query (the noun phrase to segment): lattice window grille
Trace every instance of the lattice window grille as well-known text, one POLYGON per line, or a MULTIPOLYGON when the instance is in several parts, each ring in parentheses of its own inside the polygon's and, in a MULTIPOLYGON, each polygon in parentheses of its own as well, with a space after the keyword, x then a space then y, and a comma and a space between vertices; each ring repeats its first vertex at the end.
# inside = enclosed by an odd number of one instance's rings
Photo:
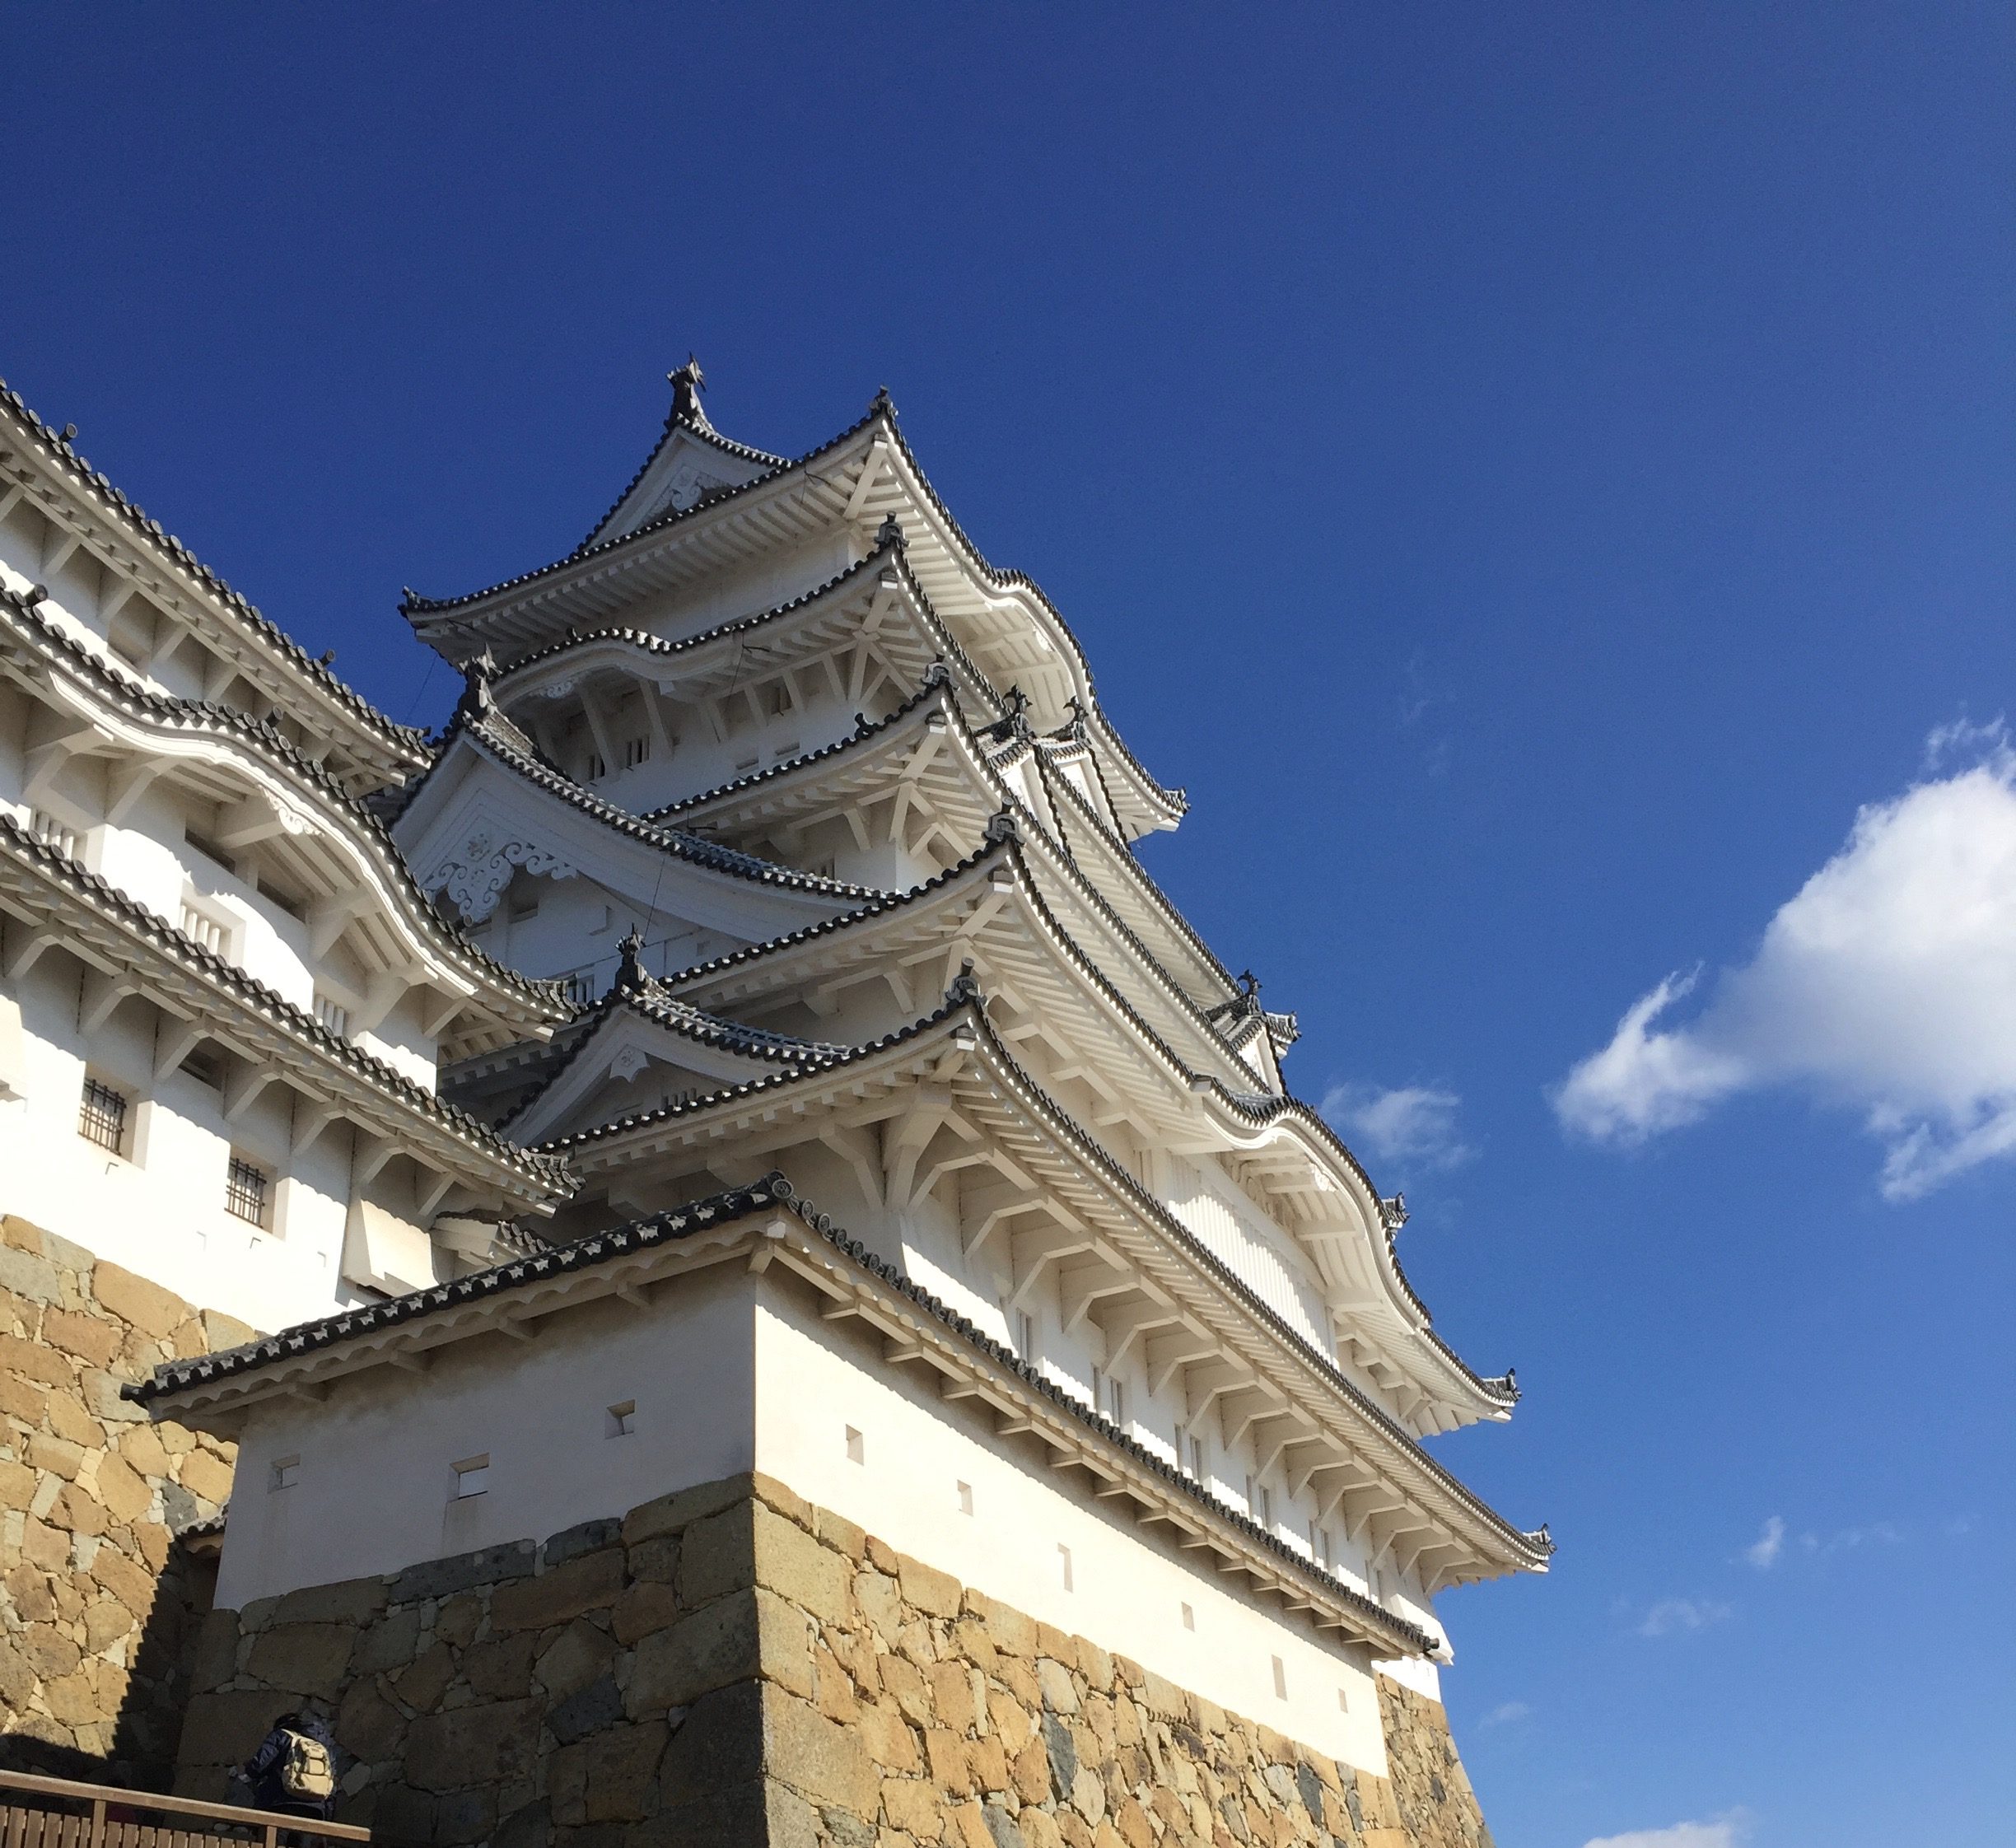
POLYGON ((78 1127, 80 1134, 88 1141, 115 1154, 123 1151, 129 1100, 122 1093, 96 1079, 86 1077, 82 1094, 78 1127))
POLYGON ((269 1176, 256 1164, 236 1155, 230 1159, 227 1171, 225 1198, 226 1210, 235 1216, 259 1226, 265 1225, 271 1185, 269 1176))

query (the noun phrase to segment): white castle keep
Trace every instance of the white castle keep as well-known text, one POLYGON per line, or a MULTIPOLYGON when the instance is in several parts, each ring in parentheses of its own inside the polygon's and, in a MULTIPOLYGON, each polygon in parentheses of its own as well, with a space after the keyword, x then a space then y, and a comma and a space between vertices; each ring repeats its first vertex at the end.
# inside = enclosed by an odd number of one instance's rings
POLYGON ((1127 749, 1064 618, 1030 579, 989 564, 929 483, 884 394, 842 434, 793 461, 717 433, 688 363, 660 439, 612 508, 567 558, 480 591, 404 603, 414 632, 466 677, 453 720, 432 739, 380 716, 148 520, 10 394, 0 413, 0 1141, 12 1214, 272 1338, 169 1361, 133 1391, 152 1414, 238 1445, 215 1598, 223 1610, 572 1532, 688 1486, 754 1474, 995 1600, 1364 1774, 1388 1774, 1378 1678, 1432 1700, 1451 1650, 1433 1601, 1448 1586, 1546 1566, 1552 1544, 1499 1516, 1429 1454, 1436 1435, 1512 1415, 1514 1380, 1478 1375, 1438 1337, 1395 1252, 1403 1212, 1283 1078, 1297 1026, 1218 959, 1147 873, 1135 844, 1186 809, 1127 749))

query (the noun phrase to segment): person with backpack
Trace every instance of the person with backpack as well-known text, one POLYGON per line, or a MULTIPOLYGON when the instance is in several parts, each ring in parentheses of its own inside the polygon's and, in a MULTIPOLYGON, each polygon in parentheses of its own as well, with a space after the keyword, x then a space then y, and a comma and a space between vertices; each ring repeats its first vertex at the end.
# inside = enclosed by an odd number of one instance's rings
POLYGON ((322 1821, 329 1818, 336 1790, 334 1743, 326 1722, 315 1715, 290 1712, 278 1719, 254 1754, 237 1776, 246 1788, 249 1806, 322 1821))

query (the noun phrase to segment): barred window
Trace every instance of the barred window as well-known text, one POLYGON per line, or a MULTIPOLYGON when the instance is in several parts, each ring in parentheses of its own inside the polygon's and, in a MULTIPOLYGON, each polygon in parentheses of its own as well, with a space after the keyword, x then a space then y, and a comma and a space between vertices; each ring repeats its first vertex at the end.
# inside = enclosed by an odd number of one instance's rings
POLYGON ((256 1164, 234 1154, 228 1164, 225 1202, 227 1212, 257 1225, 265 1225, 271 1183, 268 1175, 256 1164))
POLYGON ((348 1038, 349 1019, 348 1009, 342 1004, 318 989, 314 995, 315 1008, 318 1019, 325 1029, 338 1038, 348 1038))
POLYGON ((80 1134, 88 1141, 115 1154, 123 1152, 128 1105, 127 1096, 107 1084, 87 1076, 83 1084, 78 1127, 80 1134))

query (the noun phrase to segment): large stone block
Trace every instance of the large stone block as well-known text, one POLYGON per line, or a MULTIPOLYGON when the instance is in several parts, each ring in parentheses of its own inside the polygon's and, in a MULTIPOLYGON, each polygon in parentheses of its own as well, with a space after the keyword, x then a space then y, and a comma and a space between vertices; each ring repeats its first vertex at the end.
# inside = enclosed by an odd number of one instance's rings
POLYGON ((657 1770, 670 1734, 665 1721, 617 1725, 563 1748, 553 1755, 548 1772, 554 1822, 560 1825, 638 1822, 655 1804, 657 1770))
POLYGON ((70 1387, 77 1379, 77 1368, 69 1358, 34 1341, 9 1334, 0 1334, 0 1370, 50 1387, 70 1387))
POLYGON ((535 1543, 525 1539, 409 1566, 395 1575, 388 1590, 390 1602, 398 1605, 429 1598, 442 1598, 478 1586, 493 1584, 532 1574, 537 1558, 535 1543))
POLYGON ((435 1792, 469 1787, 498 1785, 530 1776, 536 1762, 541 1717, 539 1703, 529 1699, 465 1706, 415 1720, 409 1730, 404 1765, 407 1780, 420 1790, 435 1792))
POLYGON ((751 1491, 751 1477, 741 1475, 684 1488, 640 1505, 624 1516, 620 1535, 625 1547, 632 1547, 660 1536, 681 1533, 695 1520, 747 1501, 751 1491))
POLYGON ((673 1735, 659 1771, 660 1799, 666 1809, 704 1804, 717 1790, 759 1781, 763 1771, 765 1743, 763 1701, 759 1683, 753 1679, 730 1684, 698 1700, 673 1735))
POLYGON ((326 1700, 335 1698, 341 1688, 357 1632, 350 1625, 334 1623, 274 1624, 255 1640, 247 1664, 248 1673, 267 1686, 326 1700))
POLYGON ((190 1306, 172 1293, 109 1262, 97 1262, 92 1278, 94 1292, 99 1304, 149 1336, 164 1339, 192 1316, 190 1306))
POLYGON ((852 1618, 852 1566, 842 1555, 820 1544, 807 1530, 758 1502, 752 1505, 752 1538, 755 1582, 797 1604, 825 1623, 842 1625, 852 1618))
POLYGON ((385 1608, 388 1597, 385 1582, 378 1577, 368 1577, 297 1589, 281 1598, 273 1617, 277 1622, 340 1622, 359 1625, 368 1622, 385 1608))
POLYGON ((768 1683, 763 1685, 763 1759, 765 1771, 820 1804, 834 1804, 860 1815, 870 1814, 880 1793, 880 1775, 858 1733, 826 1719, 810 1703, 768 1683))
POLYGON ((548 1699, 563 1701, 604 1673, 617 1653, 618 1641, 586 1619, 576 1619, 538 1655, 535 1673, 548 1699))
POLYGON ((41 1337, 44 1341, 96 1366, 107 1367, 122 1346, 123 1333, 118 1325, 100 1318, 53 1307, 46 1310, 42 1319, 41 1337))
POLYGON ((502 1587, 491 1598, 490 1622, 497 1631, 537 1630, 566 1622, 588 1611, 608 1609, 622 1594, 624 1585, 624 1560, 621 1550, 613 1547, 573 1559, 553 1570, 502 1587))
POLYGON ((693 1706, 702 1696, 760 1673, 760 1623, 756 1592, 752 1588, 731 1597, 718 1598, 670 1627, 646 1637, 637 1645, 626 1696, 627 1709, 633 1718, 653 1716, 674 1706, 693 1706))
POLYGON ((752 1586, 755 1581, 754 1522, 755 1505, 745 1499, 719 1512, 689 1521, 682 1531, 678 1584, 681 1602, 692 1608, 752 1586))
POLYGON ((380 1692, 374 1679, 354 1681, 344 1696, 335 1721, 335 1737, 343 1750, 366 1765, 390 1762, 404 1736, 408 1721, 399 1708, 380 1692))
POLYGON ((237 1765, 249 1759, 278 1716, 298 1706, 300 1697, 285 1689, 264 1689, 222 1692, 197 1696, 189 1703, 182 1734, 180 1757, 184 1763, 197 1765, 237 1765))

